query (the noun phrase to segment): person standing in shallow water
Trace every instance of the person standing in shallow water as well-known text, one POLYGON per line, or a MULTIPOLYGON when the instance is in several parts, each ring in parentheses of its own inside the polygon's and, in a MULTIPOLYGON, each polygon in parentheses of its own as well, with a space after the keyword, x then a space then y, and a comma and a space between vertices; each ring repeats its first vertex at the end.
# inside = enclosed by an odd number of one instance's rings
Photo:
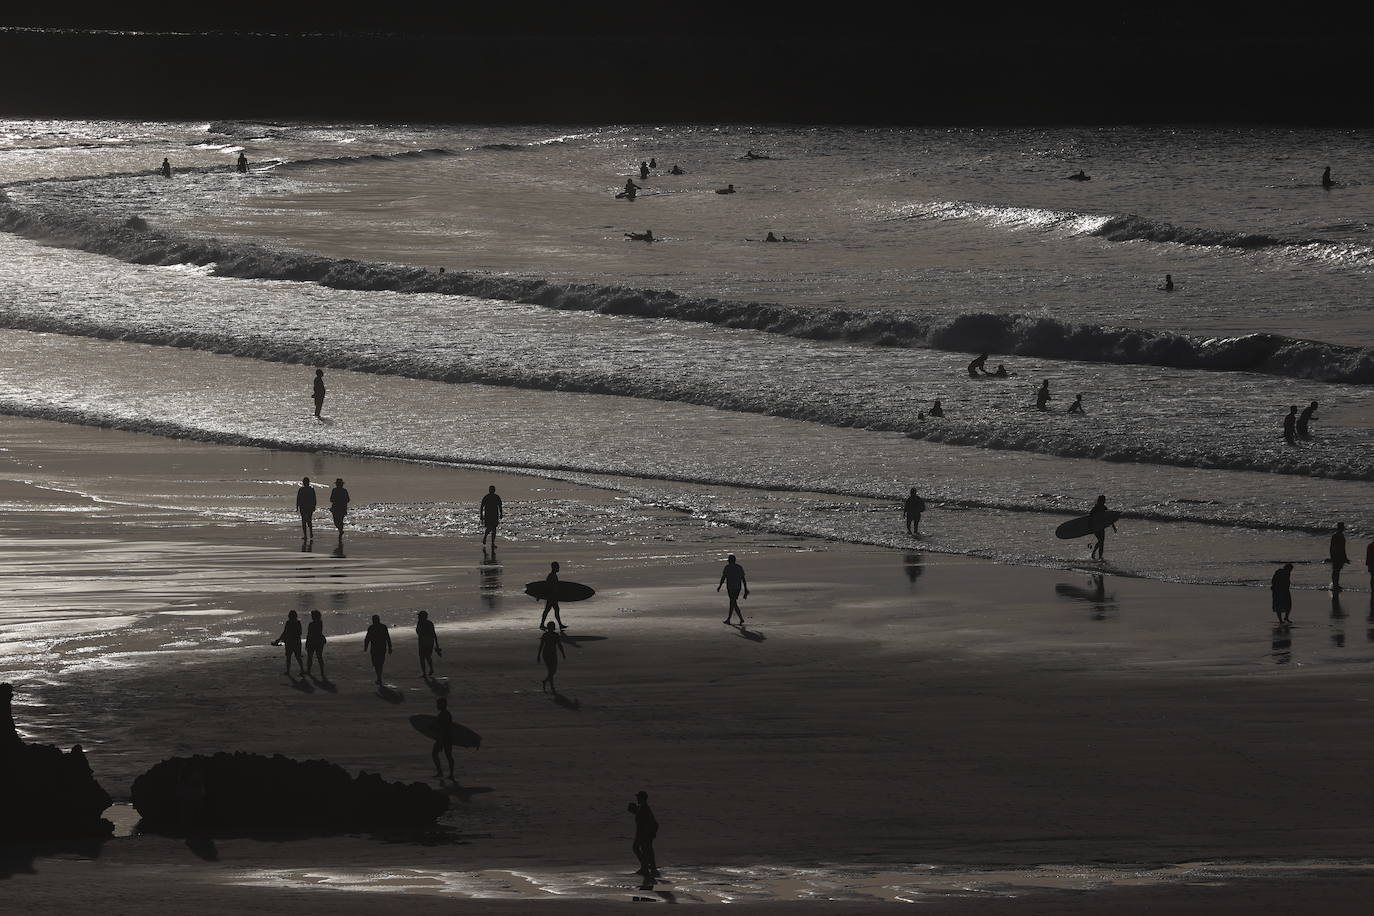
POLYGON ((1296 405, 1291 405, 1289 414, 1284 417, 1283 424, 1283 437, 1286 443, 1290 445, 1296 445, 1296 423, 1298 416, 1298 409, 1296 405))
POLYGON ((285 645, 285 651, 286 675, 291 676, 290 662, 293 657, 296 659, 299 673, 304 677, 305 671, 301 650, 302 642, 302 628, 296 611, 292 609, 289 613, 282 634, 271 644, 274 646, 285 645))
POLYGON ((921 517, 925 509, 925 501, 918 495, 916 487, 912 487, 903 504, 903 513, 908 535, 918 536, 921 517))
POLYGON ((1306 439, 1312 439, 1309 427, 1311 421, 1317 419, 1316 412, 1318 408, 1318 401, 1312 401, 1307 407, 1302 410, 1297 419, 1296 424, 1296 433, 1299 438, 1306 439))
POLYGON ((1344 532, 1344 522, 1338 522, 1336 530, 1330 539, 1329 558, 1332 569, 1331 591, 1336 592, 1343 591, 1340 582, 1341 569, 1350 562, 1346 550, 1346 538, 1344 532))
POLYGON ((1037 392, 1036 399, 1036 408, 1043 411, 1048 409, 1047 404, 1052 399, 1050 393, 1048 380, 1043 380, 1041 385, 1037 392))
POLYGON ((741 628, 745 623, 743 614, 738 602, 742 590, 744 599, 748 598, 749 592, 743 567, 737 563, 735 555, 731 554, 728 558, 717 587, 718 593, 722 586, 726 586, 729 599, 729 605, 726 618, 723 623, 730 624, 734 614, 738 613, 741 628))
POLYGON ((1280 625, 1286 626, 1291 624, 1291 614, 1292 602, 1290 586, 1293 563, 1286 563, 1275 572, 1271 579, 1272 607, 1280 625))
POLYGON ((236 164, 236 168, 239 173, 246 173, 248 170, 248 161, 245 153, 241 151, 238 156, 236 164))
POLYGON ((485 544, 489 535, 494 550, 496 543, 496 529, 503 516, 503 506, 501 497, 496 493, 496 486, 490 485, 488 494, 483 497, 479 506, 479 517, 484 529, 482 543, 485 544))
POLYGON ((318 419, 322 419, 321 413, 326 394, 326 388, 322 369, 316 369, 312 389, 312 396, 314 404, 314 416, 318 419))
POLYGON ((428 612, 421 610, 417 615, 416 632, 417 636, 420 666, 422 677, 432 677, 434 673, 433 654, 443 655, 437 641, 437 635, 434 624, 429 618, 428 612))
POLYGON ((164 158, 161 165, 160 170, 161 173, 164 178, 168 178, 172 177, 172 169, 168 158, 164 158))
POLYGON ((311 610, 311 619, 308 625, 305 642, 306 658, 306 675, 313 674, 313 662, 318 659, 321 679, 326 679, 323 651, 326 643, 323 627, 321 612, 317 610, 311 610))
POLYGON ((363 646, 363 651, 370 651, 372 664, 376 673, 376 684, 382 685, 382 674, 387 655, 392 653, 392 644, 388 627, 381 622, 379 615, 373 615, 371 624, 366 631, 363 646))
POLYGON ((547 675, 541 682, 541 687, 546 687, 547 691, 557 695, 554 679, 558 665, 559 654, 566 658, 566 653, 562 643, 562 639, 553 622, 549 622, 543 629, 537 649, 537 660, 542 661, 546 667, 547 675))
POLYGON ((296 506, 301 519, 303 541, 307 543, 313 542, 313 515, 317 507, 317 497, 308 477, 303 477, 302 486, 298 489, 296 499, 296 506))
POLYGON ((350 501, 350 496, 348 491, 344 486, 343 478, 337 478, 330 494, 330 509, 334 524, 338 530, 341 542, 344 529, 344 523, 350 501))

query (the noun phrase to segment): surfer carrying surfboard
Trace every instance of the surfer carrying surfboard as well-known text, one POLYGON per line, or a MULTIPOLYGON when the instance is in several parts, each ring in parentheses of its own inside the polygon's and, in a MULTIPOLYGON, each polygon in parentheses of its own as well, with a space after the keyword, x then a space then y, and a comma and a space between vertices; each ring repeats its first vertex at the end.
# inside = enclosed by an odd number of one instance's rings
MULTIPOLYGON (((1088 516, 1092 523, 1095 540, 1091 554, 1092 558, 1102 562, 1105 558, 1105 530, 1108 524, 1098 524, 1108 511, 1104 495, 1099 495, 1096 502, 1090 510, 1088 516)), ((1117 529, 1114 523, 1109 523, 1114 533, 1117 529)))
POLYGON ((545 606, 541 615, 540 630, 544 629, 549 613, 551 609, 561 631, 568 629, 561 620, 561 615, 558 597, 559 587, 558 573, 561 565, 556 561, 551 563, 551 570, 546 578, 545 606))

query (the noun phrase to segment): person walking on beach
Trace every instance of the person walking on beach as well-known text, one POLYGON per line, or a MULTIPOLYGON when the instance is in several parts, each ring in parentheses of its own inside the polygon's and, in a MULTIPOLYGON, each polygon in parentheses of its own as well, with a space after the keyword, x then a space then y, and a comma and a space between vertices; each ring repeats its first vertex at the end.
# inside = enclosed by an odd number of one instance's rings
POLYGON ((387 655, 392 652, 392 644, 388 627, 380 621, 379 615, 373 615, 371 624, 366 631, 363 647, 364 652, 370 651, 372 664, 376 673, 376 684, 383 685, 382 674, 387 655))
POLYGON ((327 640, 324 634, 321 612, 317 610, 311 610, 311 619, 307 627, 305 643, 306 657, 306 671, 307 675, 313 674, 313 662, 318 659, 320 671, 320 679, 327 680, 323 658, 323 651, 327 640))
POLYGON ((305 673, 301 649, 302 645, 302 628, 296 611, 291 609, 281 635, 271 644, 275 646, 285 645, 285 652, 286 674, 290 676, 290 661, 294 657, 297 662, 299 672, 303 677, 305 673))
POLYGON ((1344 532, 1344 522, 1338 522, 1330 541, 1329 558, 1332 569, 1331 591, 1336 592, 1343 591, 1340 582, 1341 569, 1350 562, 1346 550, 1346 538, 1344 532))
POLYGON ((656 877, 661 874, 657 867, 654 846, 658 828, 658 823, 647 801, 648 793, 642 790, 636 794, 636 801, 628 804, 628 811, 635 816, 635 832, 632 849, 641 866, 636 873, 648 878, 656 877))
POLYGON ((541 682, 541 687, 547 685, 546 690, 557 696, 554 678, 558 665, 559 654, 566 658, 566 653, 562 643, 562 639, 553 622, 549 622, 542 630, 537 649, 537 660, 542 661, 546 667, 547 675, 541 682))
POLYGON ((326 394, 326 388, 322 369, 316 369, 312 387, 312 397, 314 404, 314 416, 318 419, 323 419, 321 413, 326 394))
POLYGON ((172 177, 172 168, 170 165, 168 158, 164 158, 160 167, 160 171, 163 177, 168 179, 172 177))
POLYGON ((303 477, 302 486, 298 489, 296 499, 296 506, 301 519, 301 523, 303 539, 307 544, 313 542, 313 515, 317 507, 317 497, 309 477, 303 477))
POLYGON ((439 696, 436 700, 437 711, 434 732, 434 743, 431 754, 436 770, 435 776, 443 778, 443 773, 438 756, 442 750, 447 760, 448 766, 448 779, 455 780, 454 771, 453 742, 453 718, 447 707, 447 699, 439 696))
POLYGON ((1298 409, 1296 405, 1291 405, 1289 414, 1284 417, 1283 424, 1283 437, 1286 443, 1290 445, 1296 445, 1296 424, 1298 413, 1298 409))
POLYGON ((1051 398, 1048 380, 1043 380, 1041 385, 1036 394, 1036 408, 1043 411, 1048 410, 1047 405, 1051 398))
MULTIPOLYGON (((1107 526, 1101 523, 1101 518, 1108 511, 1105 500, 1105 495, 1100 495, 1088 514, 1094 531, 1095 541, 1090 556, 1094 559, 1102 562, 1105 558, 1105 530, 1107 526)), ((1112 530, 1116 532, 1116 526, 1112 524, 1112 530)))
POLYGON ((568 629, 561 620, 561 611, 558 599, 559 582, 558 575, 561 565, 557 562, 552 562, 550 571, 546 578, 546 589, 545 606, 541 615, 540 628, 544 629, 547 618, 551 609, 561 631, 568 629))
POLYGON ((1312 401, 1308 406, 1301 411, 1296 422, 1296 433, 1299 438, 1306 439, 1312 438, 1309 428, 1309 423, 1313 420, 1317 419, 1316 412, 1318 408, 1318 401, 1312 401))
POLYGON ((1291 576, 1294 567, 1292 563, 1286 563, 1275 572, 1271 579, 1272 605, 1280 626, 1286 626, 1291 624, 1291 615, 1292 601, 1290 588, 1291 576))
POLYGON ((497 526, 503 517, 503 506, 501 497, 497 494, 495 485, 490 485, 488 493, 482 499, 479 506, 479 519, 483 525, 484 531, 482 542, 485 545, 489 535, 494 551, 497 526))
POLYGON ((916 487, 912 487, 902 506, 908 535, 919 536, 919 527, 921 516, 925 509, 925 501, 918 495, 916 487))
POLYGON ((731 554, 728 558, 717 587, 718 593, 722 586, 726 586, 729 599, 729 605, 726 618, 723 623, 730 624, 734 614, 738 613, 741 627, 744 627, 744 616, 738 602, 742 590, 744 599, 748 598, 749 592, 743 567, 737 563, 735 555, 731 554))
POLYGON ((422 677, 432 677, 434 673, 433 654, 442 655, 442 651, 438 644, 437 635, 434 624, 429 618, 428 611, 420 610, 417 615, 417 623, 415 628, 417 636, 420 666, 422 677))
POLYGON ((337 478, 330 494, 330 509, 334 523, 339 533, 340 542, 344 529, 344 523, 350 501, 350 496, 342 478, 337 478))

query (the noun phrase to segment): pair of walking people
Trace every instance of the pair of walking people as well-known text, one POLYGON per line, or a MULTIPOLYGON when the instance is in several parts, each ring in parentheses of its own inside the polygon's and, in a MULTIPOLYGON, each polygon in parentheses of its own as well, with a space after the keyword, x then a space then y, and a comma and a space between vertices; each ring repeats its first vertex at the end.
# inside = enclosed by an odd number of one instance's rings
POLYGON ((271 645, 285 647, 285 674, 291 675, 291 659, 296 659, 299 672, 303 677, 313 675, 314 663, 318 660, 321 680, 327 680, 323 656, 323 651, 327 640, 324 634, 322 616, 318 610, 311 611, 311 619, 304 638, 305 658, 302 663, 302 630, 297 611, 291 610, 282 633, 271 645))
MULTIPOLYGON (((302 539, 307 546, 313 542, 313 517, 318 505, 316 493, 309 477, 304 477, 296 498, 296 506, 301 519, 302 539)), ((341 541, 343 535, 345 519, 348 512, 351 498, 342 478, 337 478, 330 493, 330 512, 341 541)))

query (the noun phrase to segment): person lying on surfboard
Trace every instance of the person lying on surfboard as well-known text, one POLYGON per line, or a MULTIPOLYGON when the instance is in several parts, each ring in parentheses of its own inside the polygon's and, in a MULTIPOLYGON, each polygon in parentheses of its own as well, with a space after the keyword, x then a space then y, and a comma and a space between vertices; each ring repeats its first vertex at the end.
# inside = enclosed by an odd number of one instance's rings
POLYGON ((651 228, 643 233, 634 233, 632 232, 624 233, 625 237, 632 240, 636 240, 650 242, 656 241, 654 237, 651 228))

